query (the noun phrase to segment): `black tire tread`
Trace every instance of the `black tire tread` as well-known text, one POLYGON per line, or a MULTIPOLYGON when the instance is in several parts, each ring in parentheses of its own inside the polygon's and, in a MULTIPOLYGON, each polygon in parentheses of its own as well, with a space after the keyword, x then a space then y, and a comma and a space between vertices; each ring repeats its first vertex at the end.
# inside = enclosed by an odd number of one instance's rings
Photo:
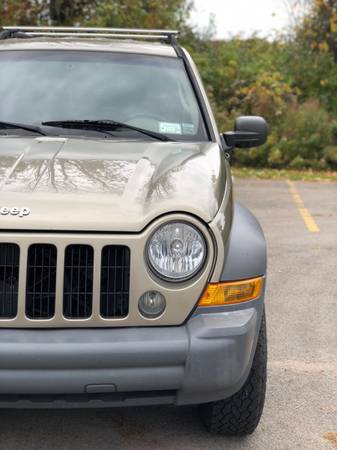
POLYGON ((267 371, 266 365, 267 361, 267 343, 265 314, 263 313, 262 321, 252 367, 247 380, 242 388, 232 396, 227 399, 209 403, 200 406, 202 419, 208 431, 213 433, 231 436, 242 436, 250 434, 254 432, 260 420, 263 410, 265 398, 267 371))

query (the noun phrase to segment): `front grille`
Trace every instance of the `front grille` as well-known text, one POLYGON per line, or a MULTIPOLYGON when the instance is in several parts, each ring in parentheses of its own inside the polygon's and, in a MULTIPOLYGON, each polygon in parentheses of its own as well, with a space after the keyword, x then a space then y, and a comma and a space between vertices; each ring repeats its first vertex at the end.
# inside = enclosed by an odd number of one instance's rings
POLYGON ((65 256, 64 275, 64 294, 63 298, 64 304, 64 309, 63 313, 66 318, 87 318, 91 316, 92 312, 93 282, 93 266, 94 252, 92 247, 87 245, 71 245, 66 248, 65 256))
POLYGON ((0 319, 13 319, 13 323, 32 320, 45 322, 52 321, 55 326, 65 324, 68 319, 74 323, 81 320, 118 319, 127 317, 129 313, 130 253, 129 247, 121 245, 107 245, 95 248, 95 245, 73 244, 64 247, 46 243, 30 243, 22 248, 17 243, 0 243, 0 319), (19 285, 19 278, 23 277, 19 285))
POLYGON ((17 313, 18 293, 19 271, 19 266, 20 250, 18 245, 9 243, 0 243, 0 317, 9 319, 15 317, 17 313))
POLYGON ((28 251, 27 270, 26 293, 26 314, 29 319, 48 319, 54 316, 55 310, 56 282, 56 268, 57 250, 54 245, 46 244, 35 244, 30 246, 28 251))

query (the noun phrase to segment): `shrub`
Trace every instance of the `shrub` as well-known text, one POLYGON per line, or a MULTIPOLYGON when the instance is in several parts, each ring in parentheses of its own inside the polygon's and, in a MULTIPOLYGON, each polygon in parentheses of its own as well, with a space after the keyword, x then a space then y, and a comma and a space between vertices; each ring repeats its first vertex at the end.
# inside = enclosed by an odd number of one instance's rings
POLYGON ((326 149, 324 151, 324 159, 328 165, 332 168, 337 170, 337 147, 336 145, 332 146, 333 145, 326 147, 326 149))
POLYGON ((292 106, 280 117, 279 122, 275 127, 271 129, 271 134, 266 144, 258 149, 242 150, 236 151, 235 160, 238 164, 259 167, 267 166, 277 168, 288 167, 296 169, 309 168, 327 168, 328 165, 333 166, 337 161, 337 147, 329 147, 333 137, 334 124, 326 110, 315 100, 311 100, 299 106, 292 106))
POLYGON ((317 101, 312 99, 301 105, 295 108, 291 108, 285 115, 278 131, 280 139, 279 148, 282 154, 284 163, 297 168, 304 167, 312 167, 319 166, 319 162, 324 156, 324 150, 331 142, 333 125, 329 115, 325 109, 321 107, 317 101))

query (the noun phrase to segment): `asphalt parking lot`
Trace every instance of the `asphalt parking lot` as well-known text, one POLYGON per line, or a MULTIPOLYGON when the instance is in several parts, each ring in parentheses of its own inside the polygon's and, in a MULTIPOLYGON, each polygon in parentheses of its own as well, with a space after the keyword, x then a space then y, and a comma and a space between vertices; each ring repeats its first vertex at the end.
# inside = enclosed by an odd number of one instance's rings
POLYGON ((236 199, 250 208, 261 221, 268 242, 269 256, 269 272, 267 294, 267 320, 269 344, 269 374, 266 407, 260 426, 253 436, 243 439, 215 437, 207 434, 199 423, 196 407, 152 407, 133 409, 93 410, 10 410, 0 412, 0 449, 15 450, 79 449, 83 450, 128 449, 186 449, 267 450, 305 449, 316 450, 337 448, 332 442, 337 436, 337 286, 337 184, 300 182, 289 184, 283 181, 240 180, 235 182, 236 199), (317 229, 310 228, 310 219, 317 229))

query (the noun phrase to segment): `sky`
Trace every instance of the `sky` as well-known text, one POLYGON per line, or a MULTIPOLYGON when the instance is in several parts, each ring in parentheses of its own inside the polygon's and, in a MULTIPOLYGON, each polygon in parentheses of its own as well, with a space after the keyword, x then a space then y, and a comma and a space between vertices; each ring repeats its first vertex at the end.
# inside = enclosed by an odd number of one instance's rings
POLYGON ((237 34, 241 34, 246 37, 257 31, 259 36, 268 37, 272 37, 277 31, 281 31, 288 24, 289 20, 284 0, 194 0, 195 9, 191 18, 192 22, 201 28, 206 27, 209 22, 210 15, 213 14, 217 31, 215 38, 227 38, 237 34))

